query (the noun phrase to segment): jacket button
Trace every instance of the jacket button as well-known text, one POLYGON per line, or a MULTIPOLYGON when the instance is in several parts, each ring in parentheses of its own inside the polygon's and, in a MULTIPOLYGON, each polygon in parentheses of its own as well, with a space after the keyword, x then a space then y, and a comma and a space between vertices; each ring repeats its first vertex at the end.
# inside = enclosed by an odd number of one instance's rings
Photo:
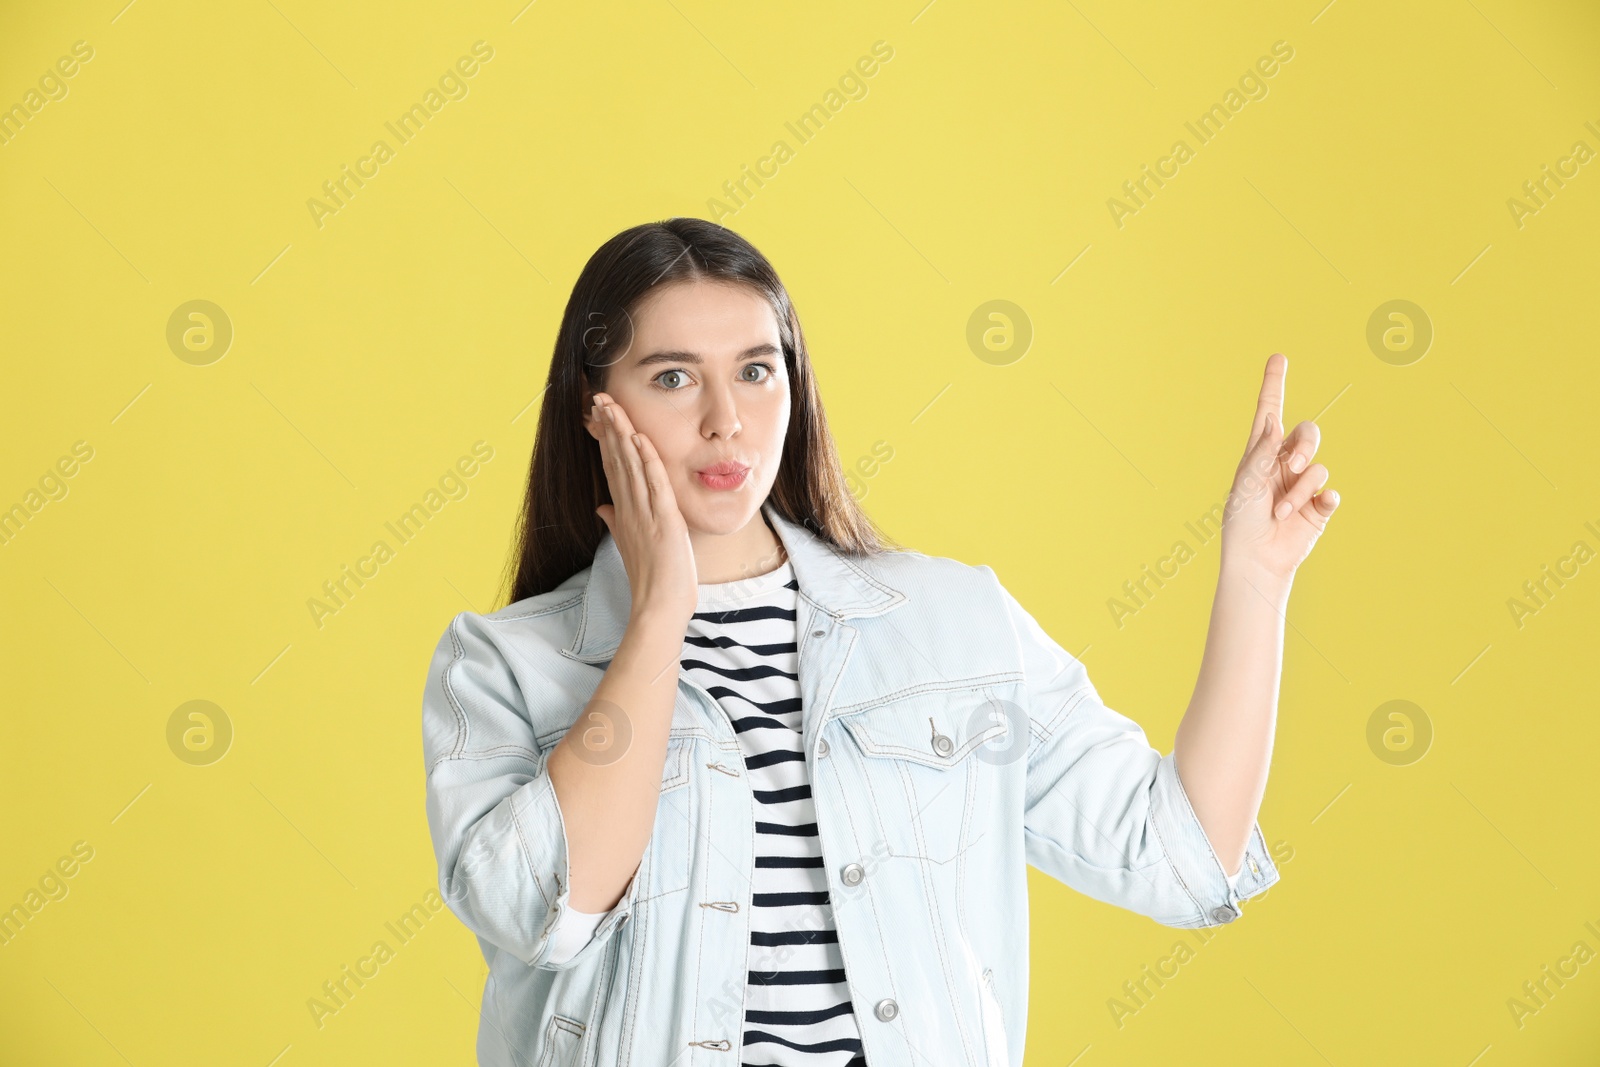
POLYGON ((953 741, 948 737, 941 734, 934 739, 933 746, 936 752, 942 756, 948 756, 953 749, 953 741))
POLYGON ((825 631, 820 629, 812 631, 812 636, 818 638, 825 636, 825 631))
POLYGON ((898 1007, 896 1001, 892 999, 885 999, 878 1002, 875 1007, 875 1016, 882 1021, 890 1021, 898 1016, 898 1007))
POLYGON ((819 740, 816 749, 816 753, 819 758, 826 757, 829 751, 828 743, 825 738, 819 740))
MULTIPOLYGON (((841 878, 845 885, 850 886, 858 885, 864 878, 864 869, 860 864, 852 863, 842 868, 841 878)), ((886 1003, 892 1004, 892 1001, 886 1003)))
POLYGON ((1215 923, 1227 923, 1232 921, 1238 917, 1239 913, 1235 908, 1227 905, 1221 905, 1211 911, 1211 917, 1215 923))

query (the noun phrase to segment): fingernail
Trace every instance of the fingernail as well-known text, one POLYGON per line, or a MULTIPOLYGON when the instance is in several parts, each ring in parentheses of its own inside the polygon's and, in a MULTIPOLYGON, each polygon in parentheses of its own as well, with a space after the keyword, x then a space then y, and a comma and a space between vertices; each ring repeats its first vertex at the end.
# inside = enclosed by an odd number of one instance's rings
POLYGON ((1306 457, 1302 454, 1296 454, 1291 460, 1289 466, 1291 471, 1297 473, 1301 471, 1306 467, 1307 463, 1306 457))
POLYGON ((1274 516, 1280 519, 1285 518, 1289 510, 1289 505, 1288 501, 1281 501, 1274 509, 1274 516))

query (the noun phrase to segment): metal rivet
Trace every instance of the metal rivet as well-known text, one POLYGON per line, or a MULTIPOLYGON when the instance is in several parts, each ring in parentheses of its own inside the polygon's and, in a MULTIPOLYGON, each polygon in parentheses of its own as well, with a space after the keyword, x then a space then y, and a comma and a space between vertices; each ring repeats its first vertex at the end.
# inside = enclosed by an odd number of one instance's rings
POLYGON ((816 748, 816 753, 819 758, 826 757, 829 751, 828 741, 824 738, 818 740, 816 748))
POLYGON ((847 887, 857 885, 864 879, 864 869, 860 864, 852 863, 843 868, 841 872, 841 879, 847 887))
POLYGON ((820 629, 812 631, 812 636, 819 638, 825 636, 825 631, 820 629))
POLYGON ((885 999, 878 1002, 874 1009, 876 1017, 883 1021, 890 1021, 898 1016, 898 1004, 892 999, 885 999))
POLYGON ((1224 905, 1213 909, 1211 917, 1215 923, 1227 923, 1232 921, 1238 917, 1238 912, 1231 907, 1224 905))

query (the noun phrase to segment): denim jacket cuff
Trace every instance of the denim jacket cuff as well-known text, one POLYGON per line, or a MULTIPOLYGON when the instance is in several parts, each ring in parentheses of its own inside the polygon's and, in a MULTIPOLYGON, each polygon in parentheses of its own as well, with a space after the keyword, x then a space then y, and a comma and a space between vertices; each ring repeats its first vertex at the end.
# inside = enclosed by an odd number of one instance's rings
POLYGON ((1221 925, 1237 919, 1241 915, 1240 903, 1276 884, 1281 875, 1269 856, 1258 821, 1252 828, 1236 886, 1230 886, 1225 869, 1191 805, 1178 774, 1175 751, 1164 755, 1157 766, 1152 807, 1152 820, 1174 874, 1196 906, 1192 921, 1171 924, 1190 928, 1221 925))
MULTIPOLYGON (((555 961, 550 958, 554 934, 563 917, 572 907, 570 900, 570 867, 566 827, 552 783, 548 793, 550 811, 547 816, 559 831, 559 847, 555 862, 558 875, 556 879, 557 896, 549 903, 533 963, 542 969, 558 971, 584 965, 598 952, 622 923, 628 920, 636 903, 639 886, 638 870, 630 881, 618 903, 602 919, 589 941, 573 955, 565 960, 555 961)), ((548 780, 547 764, 555 745, 541 753, 538 763, 538 772, 548 780)))

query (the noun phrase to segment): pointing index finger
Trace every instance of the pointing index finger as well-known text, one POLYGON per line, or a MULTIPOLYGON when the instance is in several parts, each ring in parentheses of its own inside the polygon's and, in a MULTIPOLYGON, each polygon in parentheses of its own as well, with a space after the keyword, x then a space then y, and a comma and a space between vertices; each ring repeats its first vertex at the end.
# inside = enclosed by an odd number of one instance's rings
POLYGON ((1282 411, 1285 392, 1285 381, 1288 359, 1280 353, 1275 353, 1269 357, 1265 367, 1262 384, 1248 445, 1246 451, 1250 451, 1259 439, 1265 427, 1268 412, 1274 415, 1279 426, 1283 425, 1282 411))

